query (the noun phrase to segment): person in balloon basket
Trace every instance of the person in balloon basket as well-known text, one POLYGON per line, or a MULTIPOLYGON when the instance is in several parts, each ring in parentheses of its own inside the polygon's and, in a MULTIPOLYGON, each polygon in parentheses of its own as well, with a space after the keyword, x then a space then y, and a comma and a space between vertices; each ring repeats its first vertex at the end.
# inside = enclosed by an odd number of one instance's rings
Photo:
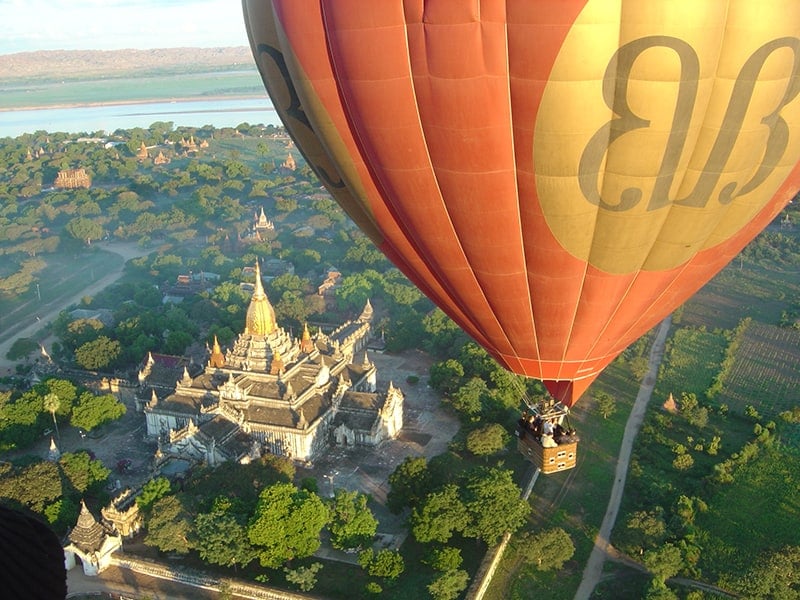
POLYGON ((541 445, 545 448, 549 448, 556 447, 558 444, 554 438, 555 426, 553 419, 545 420, 542 426, 542 432, 540 440, 541 445))

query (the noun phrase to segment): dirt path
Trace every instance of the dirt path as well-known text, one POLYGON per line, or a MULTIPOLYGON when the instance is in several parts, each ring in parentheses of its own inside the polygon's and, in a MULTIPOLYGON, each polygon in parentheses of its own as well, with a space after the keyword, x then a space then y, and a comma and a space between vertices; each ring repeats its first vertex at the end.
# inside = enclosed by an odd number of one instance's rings
POLYGON ((582 581, 574 597, 575 600, 589 600, 593 591, 601 579, 603 564, 610 548, 610 535, 615 523, 623 493, 632 449, 633 442, 641 427, 649 400, 652 394, 658 371, 664 352, 666 337, 671 324, 671 316, 661 323, 651 351, 649 363, 649 370, 642 383, 635 402, 626 424, 615 473, 615 478, 606 512, 591 554, 584 570, 582 581))
POLYGON ((104 250, 117 254, 123 258, 123 264, 118 268, 92 283, 72 296, 62 298, 60 302, 50 302, 54 308, 42 313, 28 325, 20 329, 15 328, 9 333, 8 331, 0 332, 0 375, 13 374, 16 363, 5 358, 13 343, 19 338, 30 338, 43 342, 45 337, 42 332, 47 324, 53 321, 65 307, 78 302, 85 296, 92 296, 117 281, 122 274, 125 262, 131 259, 149 254, 152 250, 143 249, 134 243, 112 243, 104 242, 97 245, 104 250))

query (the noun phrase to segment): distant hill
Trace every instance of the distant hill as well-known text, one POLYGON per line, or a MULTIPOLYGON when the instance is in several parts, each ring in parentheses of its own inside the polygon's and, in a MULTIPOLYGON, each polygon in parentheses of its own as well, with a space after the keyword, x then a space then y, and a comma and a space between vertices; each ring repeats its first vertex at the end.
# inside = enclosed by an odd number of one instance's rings
POLYGON ((121 76, 133 73, 161 73, 173 71, 184 73, 211 71, 226 69, 256 69, 249 46, 213 48, 174 48, 139 50, 133 49, 101 51, 97 50, 68 50, 25 52, 0 56, 0 80, 11 81, 24 81, 62 79, 92 79, 121 76))

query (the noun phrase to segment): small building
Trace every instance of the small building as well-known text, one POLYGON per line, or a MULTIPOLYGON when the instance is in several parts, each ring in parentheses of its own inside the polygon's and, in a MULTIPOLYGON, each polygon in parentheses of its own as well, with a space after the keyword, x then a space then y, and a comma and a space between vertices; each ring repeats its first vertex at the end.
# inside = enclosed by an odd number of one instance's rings
POLYGON ((84 168, 77 168, 73 169, 60 170, 57 175, 54 185, 55 188, 67 189, 84 188, 89 188, 91 185, 91 180, 84 168))
POLYGON ((143 520, 136 501, 136 496, 129 487, 116 496, 109 505, 101 510, 101 517, 117 532, 124 538, 129 538, 138 532, 142 525, 143 520))
POLYGON ((282 168, 287 170, 294 171, 296 170, 297 166, 296 162, 294 158, 290 152, 285 161, 281 165, 282 168))
POLYGON ((108 567, 111 563, 111 555, 122 546, 122 537, 112 528, 97 521, 82 500, 80 513, 76 524, 68 537, 69 543, 64 549, 66 570, 74 568, 80 562, 83 568, 84 574, 88 576, 96 576, 108 567))
POLYGON ((334 298, 336 290, 341 285, 341 273, 335 269, 330 269, 327 273, 325 279, 318 287, 318 295, 323 297, 334 298))
POLYGON ((269 231, 274 231, 275 227, 273 222, 266 217, 263 207, 261 207, 260 214, 255 214, 254 223, 253 229, 255 233, 259 233, 269 231))

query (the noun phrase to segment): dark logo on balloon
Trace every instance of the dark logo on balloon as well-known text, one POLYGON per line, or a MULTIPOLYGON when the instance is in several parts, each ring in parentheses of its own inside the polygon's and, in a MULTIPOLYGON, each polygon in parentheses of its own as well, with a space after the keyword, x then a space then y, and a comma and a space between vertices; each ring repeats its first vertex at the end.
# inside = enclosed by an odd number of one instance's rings
POLYGON ((664 26, 655 15, 637 24, 636 29, 651 29, 619 41, 612 24, 596 30, 591 11, 580 17, 563 42, 552 68, 537 113, 533 142, 538 202, 550 231, 565 251, 605 272, 618 274, 671 269, 687 263, 699 252, 716 247, 734 237, 771 202, 800 157, 800 45, 796 23, 782 22, 779 16, 757 28, 736 19, 731 29, 715 25, 718 14, 708 16, 709 29, 694 20, 683 27, 675 12, 664 26), (734 40, 730 30, 752 32, 734 40))
POLYGON ((647 205, 648 212, 673 204, 690 207, 703 208, 711 201, 742 129, 762 70, 770 56, 782 49, 791 50, 793 63, 786 90, 771 113, 763 115, 761 122, 769 131, 760 165, 746 182, 730 181, 718 191, 716 199, 720 204, 728 204, 736 197, 752 191, 765 182, 784 156, 789 143, 789 128, 780 111, 800 94, 800 40, 793 37, 784 37, 766 43, 753 53, 742 67, 732 89, 731 96, 716 138, 693 189, 682 197, 673 199, 669 197, 681 156, 685 151, 690 122, 697 98, 700 64, 695 50, 685 41, 670 36, 649 36, 635 40, 620 47, 609 62, 603 81, 603 99, 616 116, 595 133, 586 146, 580 160, 578 177, 582 193, 589 202, 609 211, 628 211, 642 202, 643 190, 634 186, 623 190, 618 198, 604 198, 598 186, 599 173, 609 147, 630 132, 650 127, 650 120, 638 115, 629 103, 630 76, 635 62, 646 50, 659 47, 673 51, 679 59, 681 76, 670 131, 660 166, 647 205))
POLYGON ((303 142, 298 142, 298 146, 304 153, 304 157, 326 186, 330 188, 345 188, 344 183, 332 166, 324 166, 311 159, 307 151, 312 144, 317 146, 315 155, 321 155, 325 152, 316 141, 317 137, 303 107, 298 93, 290 76, 289 70, 282 52, 271 45, 261 43, 256 46, 259 56, 267 56, 276 69, 285 88, 278 90, 278 79, 267 77, 269 69, 264 68, 266 86, 275 107, 293 138, 302 138, 303 142))

